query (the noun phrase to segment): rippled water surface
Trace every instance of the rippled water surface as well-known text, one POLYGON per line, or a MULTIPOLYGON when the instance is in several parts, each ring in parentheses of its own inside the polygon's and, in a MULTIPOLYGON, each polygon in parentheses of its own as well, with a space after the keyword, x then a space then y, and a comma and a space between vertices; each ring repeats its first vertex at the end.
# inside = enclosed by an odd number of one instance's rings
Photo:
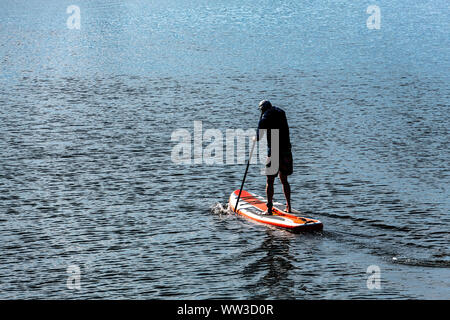
MULTIPOLYGON (((67 8, 72 1, 5 1, 0 6, 0 298, 68 299, 77 298, 184 299, 231 298, 247 299, 450 298, 449 105, 449 14, 447 0, 381 3, 381 30, 369 30, 366 25, 368 1, 326 1, 316 2, 282 1, 79 1, 81 29, 67 29, 67 8), (286 111, 291 129, 295 173, 290 177, 294 207, 324 223, 323 233, 295 234, 254 224, 226 210, 229 193, 239 188, 246 164, 216 163, 179 164, 172 162, 172 133, 181 128, 194 135, 194 121, 201 121, 204 130, 219 129, 225 141, 226 130, 255 128, 259 115, 256 107, 260 99, 268 99, 286 111), (366 269, 373 264, 380 268, 381 289, 368 290, 366 269), (81 271, 81 290, 69 290, 67 267, 76 264, 81 271)), ((245 188, 263 196, 265 181, 257 164, 250 166, 245 188)), ((276 181, 275 200, 282 201, 281 185, 276 181)))

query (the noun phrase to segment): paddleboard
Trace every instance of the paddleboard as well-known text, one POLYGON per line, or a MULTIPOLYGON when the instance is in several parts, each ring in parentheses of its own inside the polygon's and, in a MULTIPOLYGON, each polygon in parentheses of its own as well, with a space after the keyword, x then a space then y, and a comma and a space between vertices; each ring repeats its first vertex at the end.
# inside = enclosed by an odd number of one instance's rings
POLYGON ((318 231, 323 229, 323 225, 321 221, 314 219, 299 216, 300 212, 295 210, 291 214, 283 211, 281 203, 273 203, 273 215, 263 215, 262 213, 267 210, 266 201, 265 199, 252 193, 242 190, 237 210, 235 210, 236 201, 239 194, 239 190, 235 190, 230 196, 229 201, 229 207, 235 212, 247 218, 260 223, 270 225, 288 230, 292 232, 313 231, 318 231))

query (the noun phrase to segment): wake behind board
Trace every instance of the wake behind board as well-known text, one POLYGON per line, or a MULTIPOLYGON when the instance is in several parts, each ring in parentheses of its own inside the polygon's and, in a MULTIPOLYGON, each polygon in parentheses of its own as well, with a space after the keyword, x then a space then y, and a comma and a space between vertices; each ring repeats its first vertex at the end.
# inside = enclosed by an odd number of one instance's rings
MULTIPOLYGON (((245 217, 255 221, 285 229, 293 232, 312 231, 318 231, 323 229, 323 225, 321 221, 309 218, 302 217, 289 213, 283 211, 280 207, 281 204, 277 203, 273 204, 273 215, 262 215, 263 212, 267 210, 266 201, 265 199, 249 192, 242 190, 237 210, 235 210, 236 201, 239 194, 239 190, 235 190, 230 196, 229 201, 229 205, 232 210, 245 217)), ((299 214, 300 212, 293 210, 293 213, 299 214)))

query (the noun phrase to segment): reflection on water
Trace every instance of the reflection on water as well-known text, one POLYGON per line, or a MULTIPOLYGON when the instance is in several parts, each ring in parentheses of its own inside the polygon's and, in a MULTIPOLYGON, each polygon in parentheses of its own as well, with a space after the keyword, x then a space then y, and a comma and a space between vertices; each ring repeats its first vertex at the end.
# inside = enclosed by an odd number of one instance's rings
POLYGON ((278 297, 287 295, 294 297, 292 292, 287 293, 282 291, 291 291, 291 288, 295 287, 295 282, 289 279, 289 271, 295 268, 291 261, 295 258, 289 254, 289 239, 283 236, 274 234, 272 230, 268 229, 264 240, 259 248, 248 252, 244 251, 243 255, 258 256, 262 253, 262 257, 245 266, 243 270, 243 279, 247 279, 251 284, 247 285, 247 289, 255 295, 255 298, 264 299, 278 297))

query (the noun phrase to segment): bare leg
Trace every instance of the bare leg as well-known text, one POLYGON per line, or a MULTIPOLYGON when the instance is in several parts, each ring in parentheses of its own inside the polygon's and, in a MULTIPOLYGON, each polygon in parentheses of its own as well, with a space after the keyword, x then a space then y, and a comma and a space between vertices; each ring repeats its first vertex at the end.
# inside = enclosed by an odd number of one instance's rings
POLYGON ((290 184, 289 184, 287 175, 285 175, 280 172, 279 174, 279 178, 282 184, 283 190, 286 200, 286 206, 285 211, 287 212, 291 212, 291 193, 290 184))
POLYGON ((267 201, 268 213, 270 214, 272 209, 273 203, 274 185, 275 176, 267 176, 266 191, 267 201))

